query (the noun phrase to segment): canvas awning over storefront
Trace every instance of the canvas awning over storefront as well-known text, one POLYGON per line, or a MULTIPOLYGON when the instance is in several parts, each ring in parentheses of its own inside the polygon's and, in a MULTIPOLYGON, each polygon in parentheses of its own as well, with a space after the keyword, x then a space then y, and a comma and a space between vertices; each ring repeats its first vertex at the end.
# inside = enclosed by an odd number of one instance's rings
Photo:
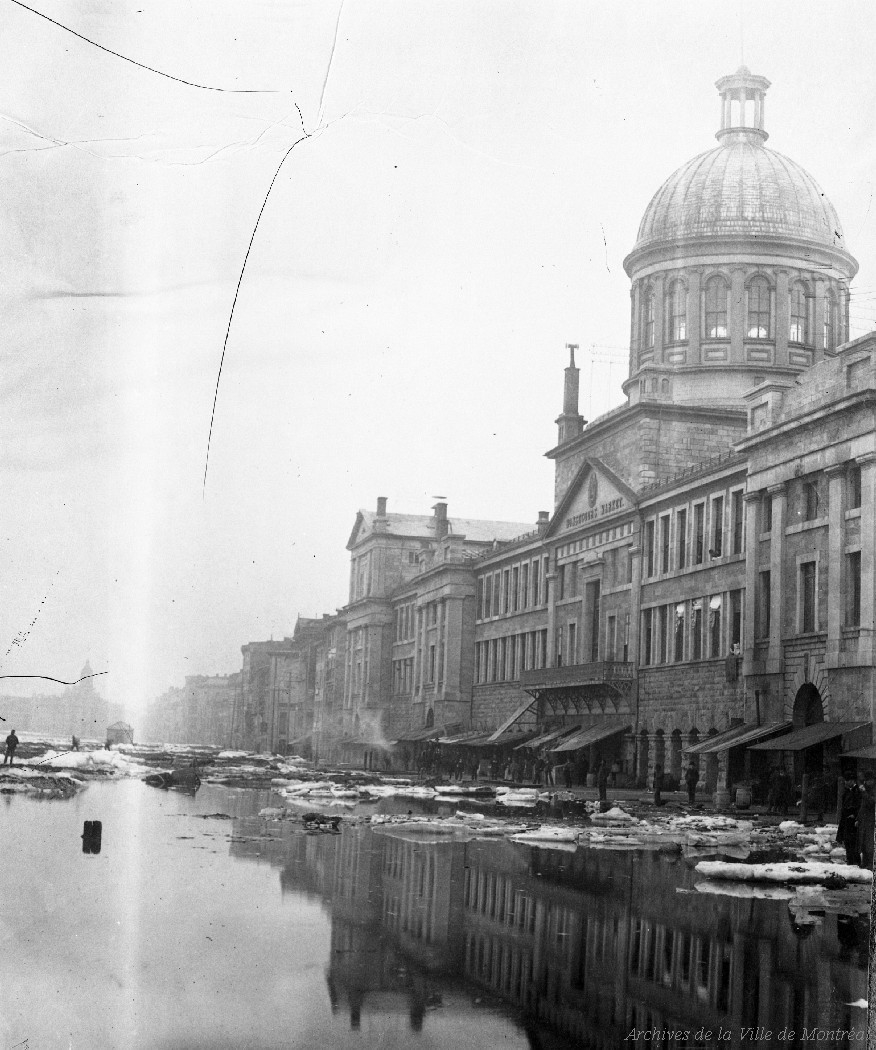
POLYGON ((494 731, 493 736, 496 740, 500 737, 537 702, 534 697, 527 697, 527 699, 515 710, 511 716, 494 731))
POLYGON ((523 746, 536 735, 532 730, 522 732, 509 730, 497 736, 495 732, 489 737, 487 743, 491 746, 506 746, 510 744, 515 744, 518 746, 523 746))
POLYGON ((602 722, 592 725, 575 734, 571 737, 558 743, 555 747, 551 749, 554 753, 572 751, 595 744, 612 736, 629 731, 631 727, 628 722, 602 722))
POLYGON ((523 747, 530 748, 540 748, 545 744, 553 741, 562 736, 579 730, 582 728, 580 724, 569 726, 562 726, 541 734, 523 743, 519 744, 515 750, 523 747))
POLYGON ((775 751, 801 751, 854 731, 865 729, 869 726, 870 722, 821 722, 800 728, 782 736, 753 745, 751 750, 775 751))
POLYGON ((474 730, 470 729, 465 731, 455 733, 451 735, 443 736, 438 739, 437 743, 441 745, 460 745, 465 744, 474 739, 484 737, 489 734, 482 730, 474 730))
POLYGON ((400 743, 420 742, 432 739, 436 739, 446 735, 450 732, 458 730, 459 722, 449 726, 440 725, 429 727, 423 727, 398 736, 395 742, 400 743))
POLYGON ((861 748, 845 753, 843 757, 860 759, 865 760, 876 761, 876 743, 867 747, 861 748))
POLYGON ((684 752, 690 755, 698 755, 719 753, 734 747, 747 745, 764 738, 785 731, 791 727, 791 722, 771 722, 758 725, 754 723, 741 723, 717 734, 698 741, 697 743, 683 748, 684 752))

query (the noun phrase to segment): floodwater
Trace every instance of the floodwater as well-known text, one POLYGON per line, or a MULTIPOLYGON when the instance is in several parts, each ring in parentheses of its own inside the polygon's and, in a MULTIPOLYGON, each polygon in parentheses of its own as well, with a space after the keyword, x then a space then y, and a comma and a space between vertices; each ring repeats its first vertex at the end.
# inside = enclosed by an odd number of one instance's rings
POLYGON ((425 1050, 596 1047, 606 1050, 649 1045, 699 1047, 808 1046, 814 1030, 853 1033, 829 1040, 830 1046, 863 1046, 867 1011, 851 1004, 866 998, 867 922, 861 916, 826 914, 812 925, 794 923, 786 902, 698 893, 691 861, 669 852, 535 849, 499 839, 464 842, 350 824, 339 834, 306 833, 299 823, 261 821, 256 813, 271 800, 267 792, 204 786, 195 797, 156 790, 134 780, 92 784, 73 800, 44 802, 6 794, 0 802, 4 859, 0 871, 0 1049, 96 1048, 421 1048, 425 1050), (101 853, 83 853, 81 835, 84 820, 103 821, 101 853), (200 819, 221 811, 234 819, 200 819))

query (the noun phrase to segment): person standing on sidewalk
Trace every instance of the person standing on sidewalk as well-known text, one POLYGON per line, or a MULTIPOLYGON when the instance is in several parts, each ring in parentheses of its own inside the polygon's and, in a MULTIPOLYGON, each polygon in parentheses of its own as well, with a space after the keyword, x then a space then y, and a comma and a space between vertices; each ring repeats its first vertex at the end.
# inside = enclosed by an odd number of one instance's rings
POLYGON ((851 773, 847 773, 844 778, 844 788, 840 808, 840 813, 836 837, 836 842, 844 847, 846 852, 846 862, 851 865, 860 865, 860 854, 858 846, 858 815, 862 794, 851 773))
POLYGON ((689 764, 685 773, 685 782, 687 787, 689 803, 691 805, 695 805, 696 789, 699 778, 699 773, 695 764, 692 760, 689 764))
POLYGON ((600 801, 605 801, 607 797, 608 775, 608 769, 604 760, 599 763, 596 779, 598 791, 598 796, 600 801))
POLYGON ((664 776, 662 765, 658 763, 655 765, 653 777, 653 800, 655 806, 661 806, 664 804, 661 797, 664 776))

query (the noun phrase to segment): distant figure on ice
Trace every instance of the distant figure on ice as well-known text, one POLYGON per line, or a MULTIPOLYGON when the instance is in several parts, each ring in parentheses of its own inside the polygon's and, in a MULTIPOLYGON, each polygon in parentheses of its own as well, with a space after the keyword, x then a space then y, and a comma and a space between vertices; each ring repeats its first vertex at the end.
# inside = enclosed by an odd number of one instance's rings
POLYGON ((608 773, 608 769, 604 760, 599 765, 596 778, 597 782, 598 794, 600 800, 605 801, 607 797, 608 773))
POLYGON ((14 755, 19 742, 14 728, 10 733, 6 738, 6 747, 3 764, 4 765, 8 764, 13 765, 14 755))
POLYGON ((695 805, 696 789, 699 778, 699 773, 694 762, 692 760, 689 764, 685 773, 685 782, 687 786, 689 802, 690 805, 695 805))
POLYGON ((78 751, 80 746, 80 740, 76 735, 72 735, 72 742, 71 749, 74 751, 78 751))

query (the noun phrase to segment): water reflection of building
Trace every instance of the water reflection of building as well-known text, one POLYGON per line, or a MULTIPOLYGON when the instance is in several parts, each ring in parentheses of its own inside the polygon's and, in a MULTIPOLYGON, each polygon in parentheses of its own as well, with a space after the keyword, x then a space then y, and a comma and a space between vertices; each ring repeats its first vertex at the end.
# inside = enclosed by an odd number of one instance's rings
POLYGON ((280 866, 283 889, 318 894, 332 913, 331 953, 327 978, 333 1008, 349 1010, 354 1027, 368 1010, 407 1013, 414 1028, 425 1023, 426 1007, 462 981, 499 997, 527 1029, 579 1046, 616 1050, 633 1028, 690 1031, 724 1028, 734 1034, 729 1046, 758 1045, 743 1029, 856 1029, 851 1002, 865 997, 867 922, 828 914, 817 928, 794 926, 785 902, 698 893, 691 868, 679 856, 656 852, 560 851, 529 849, 504 841, 428 841, 363 827, 346 827, 341 835, 305 835, 287 824, 281 836, 252 851, 280 866))

